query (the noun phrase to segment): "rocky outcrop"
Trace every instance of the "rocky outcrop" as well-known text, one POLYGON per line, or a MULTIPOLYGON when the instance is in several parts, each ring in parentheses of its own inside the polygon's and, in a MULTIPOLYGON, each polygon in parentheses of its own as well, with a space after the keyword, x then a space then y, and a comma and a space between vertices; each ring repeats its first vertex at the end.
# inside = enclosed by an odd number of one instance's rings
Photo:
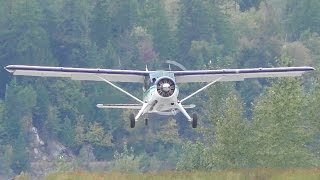
POLYGON ((55 140, 48 140, 44 141, 39 134, 37 129, 35 127, 31 127, 30 130, 30 142, 29 149, 30 169, 30 173, 32 177, 39 177, 44 175, 53 170, 55 165, 55 161, 62 158, 66 161, 72 161, 75 159, 75 155, 62 144, 59 142, 55 140))

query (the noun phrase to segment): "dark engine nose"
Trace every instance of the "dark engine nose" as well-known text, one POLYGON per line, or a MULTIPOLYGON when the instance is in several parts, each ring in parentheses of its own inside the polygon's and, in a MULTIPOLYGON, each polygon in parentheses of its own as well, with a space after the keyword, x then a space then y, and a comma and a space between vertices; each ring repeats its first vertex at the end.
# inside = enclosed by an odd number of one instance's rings
POLYGON ((172 79, 168 78, 164 78, 160 79, 157 83, 157 91, 160 96, 164 97, 168 97, 172 96, 175 91, 175 83, 172 79))

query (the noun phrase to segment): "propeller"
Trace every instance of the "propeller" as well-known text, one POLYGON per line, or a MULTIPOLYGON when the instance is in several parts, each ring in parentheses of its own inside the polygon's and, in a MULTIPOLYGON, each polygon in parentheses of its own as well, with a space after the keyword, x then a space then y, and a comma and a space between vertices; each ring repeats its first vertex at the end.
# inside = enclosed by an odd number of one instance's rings
POLYGON ((164 64, 168 64, 169 66, 169 71, 171 71, 171 65, 173 65, 179 68, 180 70, 185 71, 187 70, 183 65, 175 61, 170 60, 166 60, 164 63, 164 64))

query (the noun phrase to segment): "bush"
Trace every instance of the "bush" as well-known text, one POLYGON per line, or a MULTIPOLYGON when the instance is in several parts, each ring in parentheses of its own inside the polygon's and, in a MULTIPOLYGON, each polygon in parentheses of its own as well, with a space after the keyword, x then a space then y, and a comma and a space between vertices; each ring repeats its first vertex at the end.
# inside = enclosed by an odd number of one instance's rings
POLYGON ((122 154, 117 151, 115 151, 114 155, 114 159, 112 163, 111 162, 112 169, 113 171, 128 172, 140 172, 140 162, 142 157, 140 156, 135 156, 134 153, 134 149, 131 147, 129 150, 126 143, 125 143, 122 154))

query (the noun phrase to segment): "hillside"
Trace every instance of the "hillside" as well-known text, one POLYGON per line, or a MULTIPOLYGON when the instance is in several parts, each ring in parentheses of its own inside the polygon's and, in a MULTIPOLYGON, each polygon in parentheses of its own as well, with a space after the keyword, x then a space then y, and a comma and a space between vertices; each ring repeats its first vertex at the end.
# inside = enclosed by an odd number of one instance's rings
MULTIPOLYGON (((199 115, 199 126, 194 130, 181 114, 171 117, 150 115, 149 126, 145 127, 143 121, 138 121, 134 130, 129 127, 129 111, 97 109, 95 104, 104 103, 136 103, 125 95, 103 82, 73 81, 69 79, 13 76, 1 67, 0 74, 0 178, 11 178, 24 172, 35 178, 54 172, 85 171, 154 172, 172 171, 216 171, 232 169, 265 168, 300 168, 307 169, 319 168, 320 158, 320 123, 319 119, 320 91, 319 71, 308 73, 299 78, 252 79, 241 82, 230 82, 218 83, 190 99, 188 103, 198 105, 193 111, 199 115)), ((116 1, 112 0, 55 0, 16 0, 14 1, 0 1, 0 65, 4 67, 11 64, 144 70, 146 64, 150 70, 168 69, 165 60, 171 60, 181 63, 188 69, 252 68, 288 66, 312 66, 319 70, 320 58, 320 0, 192 0, 188 1, 176 0, 155 1, 145 0, 116 1)), ((180 84, 180 99, 185 97, 206 84, 180 84)), ((141 84, 118 83, 118 85, 131 92, 138 97, 142 97, 141 84)))

